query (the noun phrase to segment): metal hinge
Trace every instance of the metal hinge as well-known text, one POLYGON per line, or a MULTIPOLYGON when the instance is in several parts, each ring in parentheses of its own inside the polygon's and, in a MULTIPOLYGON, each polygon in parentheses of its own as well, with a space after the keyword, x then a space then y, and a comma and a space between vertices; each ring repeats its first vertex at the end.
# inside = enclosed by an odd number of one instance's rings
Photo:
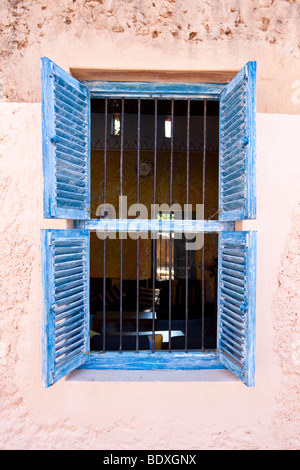
POLYGON ((52 234, 50 233, 48 233, 48 245, 51 246, 52 244, 52 234))
POLYGON ((51 138, 50 139, 51 142, 54 143, 58 143, 60 141, 59 136, 56 135, 51 138))
POLYGON ((55 203, 51 203, 50 207, 50 211, 51 217, 55 217, 55 203))

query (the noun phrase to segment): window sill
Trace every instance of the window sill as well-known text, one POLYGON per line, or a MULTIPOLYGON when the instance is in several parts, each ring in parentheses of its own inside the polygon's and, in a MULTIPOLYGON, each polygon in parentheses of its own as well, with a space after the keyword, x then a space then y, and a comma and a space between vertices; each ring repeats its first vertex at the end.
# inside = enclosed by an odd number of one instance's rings
POLYGON ((81 365, 79 369, 114 370, 143 370, 192 370, 215 369, 226 369, 219 359, 219 355, 216 351, 210 352, 191 352, 187 353, 180 351, 170 353, 166 351, 156 351, 154 354, 150 351, 142 351, 138 353, 134 352, 125 352, 121 353, 117 352, 106 352, 105 354, 98 352, 93 352, 89 354, 89 358, 87 362, 81 365))
POLYGON ((66 380, 74 382, 159 382, 163 383, 172 382, 195 382, 199 383, 212 382, 240 382, 238 378, 221 363, 218 352, 190 352, 187 354, 184 352, 172 352, 158 351, 153 354, 150 350, 137 353, 133 352, 125 352, 121 354, 118 352, 106 352, 105 354, 96 352, 90 353, 88 362, 84 364, 67 376, 66 380))
POLYGON ((183 383, 183 382, 190 383, 223 383, 227 382, 241 384, 240 380, 231 372, 227 369, 214 369, 192 370, 112 370, 78 369, 69 374, 65 379, 69 382, 95 382, 108 383, 112 382, 117 383, 138 383, 136 382, 145 383, 170 383, 174 382, 183 383))

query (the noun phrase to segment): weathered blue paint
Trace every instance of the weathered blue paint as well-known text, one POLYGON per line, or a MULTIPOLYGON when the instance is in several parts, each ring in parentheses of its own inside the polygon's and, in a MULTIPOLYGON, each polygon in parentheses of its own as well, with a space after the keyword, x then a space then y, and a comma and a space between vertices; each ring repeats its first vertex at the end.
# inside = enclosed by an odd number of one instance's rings
POLYGON ((221 362, 248 386, 254 387, 255 381, 255 331, 256 267, 256 231, 246 231, 244 232, 219 232, 218 272, 218 347, 221 362))
POLYGON ((41 258, 43 293, 42 347, 43 353, 42 372, 43 384, 46 388, 51 385, 87 360, 89 349, 89 231, 72 230, 41 230, 41 258))
POLYGON ((133 98, 139 98, 149 99, 153 98, 170 99, 184 99, 188 98, 196 100, 201 100, 205 99, 214 100, 219 100, 220 95, 226 85, 221 83, 171 83, 149 82, 134 82, 130 81, 126 82, 100 81, 82 81, 81 83, 89 89, 92 98, 116 97, 133 98))
POLYGON ((89 91, 76 80, 44 56, 41 60, 42 127, 43 139, 44 206, 44 218, 89 219, 90 197, 90 100, 89 91))
POLYGON ((221 93, 220 98, 219 163, 219 208, 220 212, 219 219, 224 221, 229 220, 235 220, 252 219, 256 217, 256 129, 255 121, 256 107, 256 62, 249 62, 233 79, 221 93))
POLYGON ((93 230, 112 232, 127 232, 131 233, 138 232, 174 232, 181 233, 185 232, 194 233, 227 231, 234 230, 234 222, 223 222, 216 220, 212 220, 208 221, 204 220, 171 220, 145 219, 91 219, 87 221, 79 221, 77 227, 93 230))
POLYGON ((255 284, 256 234, 252 232, 234 232, 234 221, 246 218, 254 218, 256 209, 255 182, 255 86, 256 62, 249 62, 229 84, 120 82, 78 82, 46 58, 41 59, 42 68, 43 160, 44 178, 44 217, 74 219, 74 230, 45 230, 41 232, 43 295, 44 302, 43 325, 43 383, 47 387, 76 368, 143 370, 141 369, 195 369, 228 368, 249 386, 254 386, 255 300, 255 284), (218 221, 208 221, 106 220, 89 219, 90 189, 90 97, 101 98, 105 97, 197 99, 220 100, 220 168, 219 195, 221 212, 218 221), (91 230, 142 231, 160 231, 219 232, 218 345, 218 351, 201 353, 156 352, 122 353, 89 353, 89 297, 88 293, 89 245, 89 234, 91 230), (55 338, 56 321, 62 319, 67 322, 63 329, 67 360, 57 363, 57 344, 55 338), (79 240, 85 240, 83 272, 79 268, 83 261, 75 245, 79 240), (56 239, 69 248, 58 253, 54 251, 56 239), (82 295, 82 289, 87 300, 82 309, 76 303, 82 295), (232 243, 233 249, 231 253, 224 248, 224 242, 232 243), (62 273, 68 283, 61 287, 59 277, 62 273), (65 269, 57 273, 58 263, 65 269), (229 311, 229 330, 227 324, 229 311))
POLYGON ((214 369, 225 369, 227 368, 220 360, 217 352, 201 352, 197 353, 173 352, 156 351, 154 354, 150 351, 140 351, 139 353, 133 352, 126 352, 122 353, 116 352, 107 352, 103 354, 95 352, 90 353, 89 360, 79 367, 82 369, 119 370, 191 370, 214 369))

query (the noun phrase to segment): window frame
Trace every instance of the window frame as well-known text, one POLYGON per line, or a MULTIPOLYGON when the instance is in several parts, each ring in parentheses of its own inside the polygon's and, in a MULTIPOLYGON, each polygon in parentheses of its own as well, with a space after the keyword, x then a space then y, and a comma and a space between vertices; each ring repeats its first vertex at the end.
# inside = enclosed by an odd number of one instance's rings
MULTIPOLYGON (((127 352, 114 352, 106 351, 104 355, 100 352, 87 352, 87 361, 80 365, 77 369, 97 369, 104 370, 108 369, 121 370, 155 370, 159 369, 172 370, 230 369, 220 360, 220 352, 217 350, 213 352, 200 351, 192 352, 156 351, 154 355, 151 351, 127 352)), ((227 87, 228 83, 197 83, 125 82, 81 81, 80 84, 87 88, 89 92, 89 100, 100 98, 114 98, 169 99, 213 100, 220 101, 221 92, 227 87)), ((87 212, 87 218, 73 219, 75 229, 80 229, 89 231, 100 230, 115 230, 119 232, 128 231, 150 231, 154 230, 203 232, 207 233, 230 232, 235 232, 235 220, 184 221, 174 220, 164 221, 152 219, 144 220, 121 219, 117 220, 102 220, 90 219, 87 212)), ((89 133, 91 128, 89 123, 89 133)), ((220 281, 218 277, 218 286, 220 281)))
MULTIPOLYGON (((183 351, 155 351, 155 355, 150 351, 129 352, 107 351, 104 354, 100 352, 89 352, 89 359, 78 369, 113 370, 192 370, 215 369, 229 369, 221 362, 219 351, 192 351, 187 353, 183 351)), ((227 83, 187 83, 129 82, 81 81, 81 83, 89 89, 91 99, 120 98, 163 99, 204 100, 219 101, 221 93, 226 87, 227 83)), ((130 232, 160 230, 179 232, 188 231, 210 233, 216 233, 235 230, 235 221, 209 220, 164 220, 164 221, 152 219, 143 220, 121 219, 104 219, 74 220, 74 228, 89 230, 117 230, 117 232, 130 232)))

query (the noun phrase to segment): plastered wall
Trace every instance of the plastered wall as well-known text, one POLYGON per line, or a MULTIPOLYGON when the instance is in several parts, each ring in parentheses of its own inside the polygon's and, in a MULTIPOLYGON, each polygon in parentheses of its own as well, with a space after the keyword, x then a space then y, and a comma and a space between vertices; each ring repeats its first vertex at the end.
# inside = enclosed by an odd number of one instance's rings
POLYGON ((182 71, 221 70, 238 70, 249 60, 258 60, 258 112, 298 114, 300 110, 300 33, 299 25, 300 5, 298 0, 211 0, 200 2, 196 0, 156 0, 152 1, 130 0, 2 0, 0 9, 1 35, 0 51, 1 57, 0 84, 1 100, 33 102, 40 102, 39 69, 39 58, 45 54, 66 70, 75 67, 111 70, 177 70, 182 71))
POLYGON ((257 449, 278 448, 293 449, 299 447, 298 406, 300 356, 299 351, 299 295, 298 291, 299 279, 299 116, 258 114, 258 218, 238 228, 258 230, 256 388, 249 389, 226 371, 173 372, 165 373, 77 371, 48 389, 43 389, 41 378, 41 330, 42 308, 39 232, 42 227, 67 227, 69 222, 43 221, 42 216, 42 194, 40 104, 2 103, 0 107, 1 137, 0 155, 1 183, 1 269, 0 375, 1 385, 0 448, 5 449, 111 449, 115 448, 174 449, 186 448, 257 449))
POLYGON ((179 0, 144 2, 68 0, 54 2, 49 0, 27 1, 4 0, 1 4, 0 17, 2 31, 0 51, 2 57, 0 75, 0 185, 1 232, 0 241, 0 306, 0 381, 1 385, 0 448, 7 449, 299 449, 299 442, 299 227, 300 128, 299 65, 299 1, 277 0, 197 2, 193 0, 179 0), (65 228, 71 224, 67 221, 44 221, 42 215, 42 167, 39 60, 44 54, 66 70, 72 67, 88 67, 109 69, 238 70, 250 59, 258 60, 257 170, 258 200, 257 220, 239 224, 237 229, 258 229, 256 388, 246 388, 228 372, 112 373, 76 372, 49 389, 43 389, 41 379, 41 342, 42 298, 40 268, 40 229, 46 227, 65 228))

